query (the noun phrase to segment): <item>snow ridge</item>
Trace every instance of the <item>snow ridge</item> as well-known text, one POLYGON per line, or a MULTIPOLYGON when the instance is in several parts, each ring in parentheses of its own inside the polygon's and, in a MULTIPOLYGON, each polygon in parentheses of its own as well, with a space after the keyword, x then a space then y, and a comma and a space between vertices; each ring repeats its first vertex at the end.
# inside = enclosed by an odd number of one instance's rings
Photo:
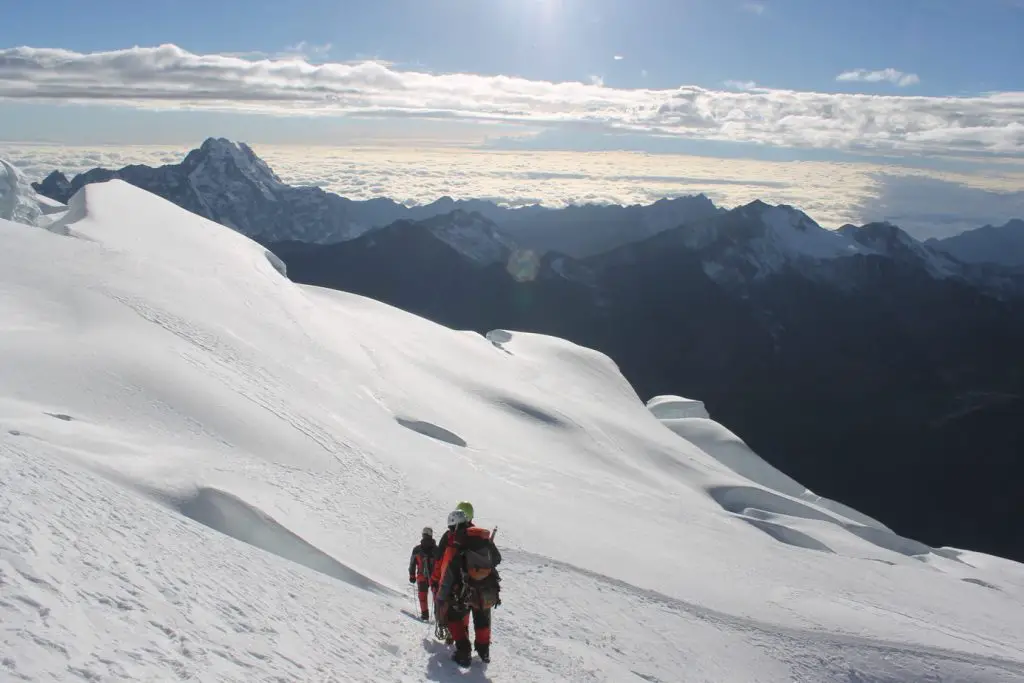
POLYGON ((45 227, 51 223, 54 215, 67 209, 67 207, 57 202, 38 195, 19 169, 7 161, 0 159, 0 218, 24 224, 40 227, 45 227))

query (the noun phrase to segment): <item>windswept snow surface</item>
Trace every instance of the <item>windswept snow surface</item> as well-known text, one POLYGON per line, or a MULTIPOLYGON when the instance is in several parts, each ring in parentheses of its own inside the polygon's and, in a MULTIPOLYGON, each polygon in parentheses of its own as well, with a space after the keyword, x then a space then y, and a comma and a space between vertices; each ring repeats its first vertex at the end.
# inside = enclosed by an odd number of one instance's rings
POLYGON ((1020 681, 1024 675, 1024 566, 952 548, 934 551, 813 496, 749 452, 731 432, 706 417, 658 417, 642 403, 608 357, 559 339, 497 330, 486 337, 445 328, 363 297, 292 284, 263 249, 242 236, 119 181, 87 186, 74 197, 61 234, 0 220, 0 680, 396 681, 1020 681), (494 612, 493 663, 460 673, 426 626, 404 614, 415 605, 405 566, 422 525, 438 527, 456 500, 472 500, 481 526, 498 526, 503 553, 503 605, 494 612))

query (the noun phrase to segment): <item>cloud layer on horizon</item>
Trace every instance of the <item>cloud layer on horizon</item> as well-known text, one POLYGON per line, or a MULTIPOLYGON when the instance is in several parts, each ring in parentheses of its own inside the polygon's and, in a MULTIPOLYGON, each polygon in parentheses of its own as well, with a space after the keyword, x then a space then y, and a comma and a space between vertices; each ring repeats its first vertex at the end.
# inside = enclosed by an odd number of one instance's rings
MULTIPOLYGON (((627 152, 524 152, 453 149, 414 149, 405 147, 345 148, 254 145, 254 149, 286 183, 315 186, 358 200, 384 196, 406 203, 427 203, 443 196, 489 199, 508 206, 538 203, 553 206, 588 203, 647 204, 662 198, 703 192, 727 209, 756 199, 798 206, 827 228, 888 218, 919 237, 947 234, 1024 215, 1024 171, 1010 164, 1002 173, 980 178, 950 175, 935 176, 920 170, 864 164, 823 162, 776 162, 675 155, 651 155, 627 152)), ((180 162, 189 149, 164 146, 75 147, 38 144, 0 143, 0 156, 20 167, 34 181, 58 168, 70 176, 97 166, 119 168, 135 162, 154 166, 180 162)))
MULTIPOLYGON (((259 112, 277 115, 352 115, 525 123, 549 126, 578 125, 654 135, 872 153, 953 153, 993 155, 1024 155, 1024 92, 1002 92, 970 97, 937 97, 808 92, 753 87, 742 90, 710 90, 695 85, 663 90, 609 88, 600 83, 552 82, 462 73, 438 74, 399 70, 380 62, 310 64, 301 58, 249 60, 236 55, 196 55, 171 44, 85 54, 61 49, 24 47, 0 49, 0 99, 40 102, 86 102, 146 108, 187 108, 259 112)), ((912 74, 854 71, 843 80, 907 80, 912 74)))

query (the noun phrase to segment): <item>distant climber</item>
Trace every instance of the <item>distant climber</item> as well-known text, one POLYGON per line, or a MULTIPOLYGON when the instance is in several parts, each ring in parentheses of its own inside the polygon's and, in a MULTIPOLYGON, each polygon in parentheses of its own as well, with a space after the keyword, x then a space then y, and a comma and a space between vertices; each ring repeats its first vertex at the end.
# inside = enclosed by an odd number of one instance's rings
POLYGON ((492 608, 500 604, 500 578, 496 567, 502 559, 489 530, 474 526, 464 508, 458 508, 449 514, 447 539, 443 554, 434 575, 439 577, 435 613, 439 624, 445 623, 456 648, 451 658, 461 666, 469 666, 473 647, 484 662, 490 662, 491 624, 492 608), (469 615, 473 615, 474 643, 469 640, 469 615))
POLYGON ((436 584, 431 581, 436 561, 436 553, 437 547, 433 537, 433 531, 431 527, 425 527, 422 531, 422 537, 420 543, 413 548, 409 564, 409 582, 417 584, 419 604, 421 611, 421 618, 425 621, 429 621, 428 600, 428 587, 433 587, 433 597, 436 601, 436 584))

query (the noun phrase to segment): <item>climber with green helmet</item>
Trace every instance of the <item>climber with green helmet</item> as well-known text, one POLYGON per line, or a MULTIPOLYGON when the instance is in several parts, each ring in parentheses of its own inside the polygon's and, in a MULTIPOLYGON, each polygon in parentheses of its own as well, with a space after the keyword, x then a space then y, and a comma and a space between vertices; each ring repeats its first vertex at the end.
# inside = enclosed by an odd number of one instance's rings
POLYGON ((500 604, 500 578, 496 566, 501 563, 501 554, 494 543, 492 532, 474 525, 472 521, 473 508, 471 504, 463 501, 448 516, 448 529, 441 541, 442 556, 436 563, 432 578, 437 586, 435 608, 437 619, 436 636, 455 645, 453 660, 463 667, 471 665, 471 649, 475 649, 483 662, 490 662, 491 626, 491 609, 500 604), (470 642, 469 623, 472 616, 474 642, 470 642))
MULTIPOLYGON (((455 529, 455 525, 449 525, 447 529, 442 535, 436 545, 433 564, 433 569, 430 579, 430 586, 432 594, 436 596, 441 580, 441 560, 442 560, 452 534, 455 529)), ((472 504, 467 501, 462 501, 457 504, 455 509, 460 511, 464 514, 467 521, 471 523, 473 518, 474 512, 472 504)))

